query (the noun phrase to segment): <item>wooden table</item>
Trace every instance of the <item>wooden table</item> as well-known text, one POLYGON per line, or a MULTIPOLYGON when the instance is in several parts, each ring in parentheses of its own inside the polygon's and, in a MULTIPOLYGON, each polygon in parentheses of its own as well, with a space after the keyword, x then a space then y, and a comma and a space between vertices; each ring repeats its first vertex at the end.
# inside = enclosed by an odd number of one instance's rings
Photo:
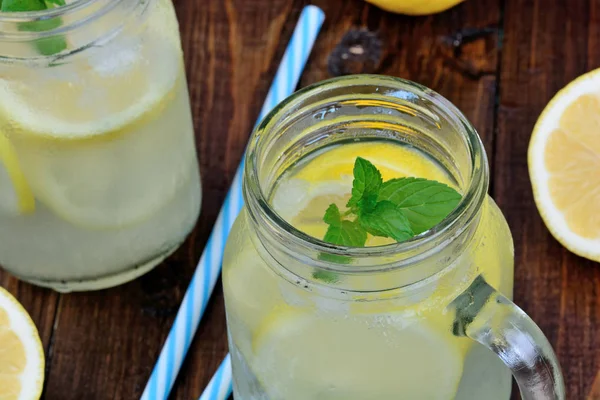
MULTIPOLYGON (((508 219, 515 240, 516 264, 515 301, 537 322, 550 339, 562 363, 569 399, 600 399, 600 265, 571 254, 552 238, 534 206, 527 168, 526 154, 530 133, 540 112, 557 90, 577 76, 600 65, 600 0, 469 0, 447 12, 434 16, 414 18, 386 13, 359 0, 315 0, 328 17, 302 79, 301 86, 330 77, 332 72, 367 72, 387 74, 414 80, 438 91, 459 107, 475 125, 484 141, 492 168, 491 193, 508 219), (366 59, 346 63, 328 62, 331 52, 348 31, 364 29, 374 34, 366 36, 375 42, 366 59)), ((15 294, 31 314, 40 331, 47 355, 45 399, 139 399, 171 324, 230 183, 262 102, 305 0, 175 0, 180 21, 203 180, 203 210, 198 226, 182 248, 159 268, 136 281, 114 289, 91 293, 62 295, 22 283, 0 271, 0 284, 15 294)), ((172 394, 172 399, 197 399, 227 350, 223 297, 219 283, 172 394)))

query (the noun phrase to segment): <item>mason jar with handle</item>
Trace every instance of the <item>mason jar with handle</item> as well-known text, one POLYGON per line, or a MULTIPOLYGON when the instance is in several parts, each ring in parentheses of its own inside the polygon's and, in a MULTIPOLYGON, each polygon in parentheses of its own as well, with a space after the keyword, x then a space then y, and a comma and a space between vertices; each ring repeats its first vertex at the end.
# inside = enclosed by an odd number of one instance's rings
POLYGON ((131 280, 150 270, 178 247, 193 227, 199 212, 201 192, 192 121, 177 20, 171 0, 78 0, 63 6, 32 12, 0 12, 0 265, 15 276, 32 283, 62 291, 102 289, 131 280))
POLYGON ((508 400, 511 394, 511 371, 525 400, 565 399, 564 386, 558 361, 547 339, 533 321, 512 302, 514 251, 509 227, 494 201, 487 195, 489 172, 485 153, 478 134, 458 109, 437 93, 415 83, 390 77, 356 75, 322 82, 295 93, 267 116, 251 137, 244 171, 244 195, 246 206, 236 221, 225 251, 223 281, 236 398, 281 400, 320 399, 466 399, 508 400), (402 243, 369 241, 366 248, 336 246, 321 240, 326 227, 321 219, 328 203, 346 204, 352 185, 352 166, 357 156, 369 159, 388 178, 414 176, 445 182, 463 195, 459 204, 441 223, 402 243))

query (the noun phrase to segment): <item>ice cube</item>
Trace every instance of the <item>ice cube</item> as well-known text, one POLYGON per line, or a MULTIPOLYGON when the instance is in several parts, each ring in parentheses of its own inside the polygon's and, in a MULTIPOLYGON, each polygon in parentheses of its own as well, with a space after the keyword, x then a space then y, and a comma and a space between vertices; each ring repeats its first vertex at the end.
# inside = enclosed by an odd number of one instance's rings
POLYGON ((275 211, 282 217, 287 220, 291 220, 299 211, 303 209, 309 199, 308 196, 310 185, 308 181, 301 179, 290 179, 281 183, 280 183, 273 198, 272 205, 275 211))
POLYGON ((142 59, 142 46, 140 41, 133 43, 129 42, 124 45, 116 46, 110 46, 110 51, 102 51, 95 55, 89 59, 90 64, 93 70, 101 76, 106 77, 120 75, 129 71, 142 59))

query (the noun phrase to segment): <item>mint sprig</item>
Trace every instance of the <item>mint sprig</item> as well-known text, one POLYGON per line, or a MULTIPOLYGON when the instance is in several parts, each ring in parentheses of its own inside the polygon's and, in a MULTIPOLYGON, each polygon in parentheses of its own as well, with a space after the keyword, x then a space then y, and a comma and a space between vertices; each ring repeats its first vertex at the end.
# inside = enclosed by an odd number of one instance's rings
POLYGON ((336 204, 331 204, 328 208, 323 219, 329 226, 329 227, 324 237, 324 241, 334 244, 351 247, 359 247, 364 246, 367 238, 367 232, 364 228, 358 221, 344 220, 336 204))
POLYGON ((444 184, 431 180, 420 178, 408 177, 406 178, 392 179, 384 183, 381 187, 379 194, 378 200, 383 201, 387 200, 397 205, 409 221, 411 227, 416 235, 428 230, 442 221, 458 204, 462 197, 456 190, 444 184))
MULTIPOLYGON (((0 0, 0 11, 5 12, 16 12, 39 11, 45 10, 57 6, 61 6, 65 5, 65 0, 0 0)), ((39 53, 47 56, 59 53, 67 48, 67 43, 64 36, 55 36, 51 37, 43 38, 34 41, 34 45, 39 53)), ((63 24, 61 18, 53 18, 51 19, 20 23, 19 29, 23 31, 40 32, 51 30, 57 28, 63 24)))
POLYGON ((346 206, 355 214, 362 210, 372 210, 376 204, 378 195, 383 182, 381 174, 374 165, 365 159, 358 157, 355 162, 353 172, 354 176, 352 194, 346 206))
POLYGON ((408 220, 400 208, 395 204, 390 201, 384 200, 376 203, 375 207, 371 210, 367 212, 363 210, 360 211, 358 220, 360 225, 371 235, 376 236, 392 238, 399 242, 407 240, 414 236, 414 232, 411 228, 408 220))
MULTIPOLYGON (((380 171, 369 161, 358 156, 353 169, 354 177, 351 197, 346 206, 348 210, 342 213, 336 204, 330 204, 322 220, 329 225, 323 240, 332 244, 350 247, 364 247, 369 235, 390 238, 402 242, 430 229, 442 221, 459 203, 462 197, 456 190, 440 182, 419 178, 398 178, 383 182, 380 171)), ((312 276, 326 282, 335 282, 338 278, 336 274, 317 270, 312 276)), ((320 259, 345 264, 349 263, 348 257, 322 254, 320 259)))
POLYGON ((35 11, 39 11, 44 10, 48 8, 44 0, 2 0, 0 4, 0 10, 3 12, 12 12, 35 11))

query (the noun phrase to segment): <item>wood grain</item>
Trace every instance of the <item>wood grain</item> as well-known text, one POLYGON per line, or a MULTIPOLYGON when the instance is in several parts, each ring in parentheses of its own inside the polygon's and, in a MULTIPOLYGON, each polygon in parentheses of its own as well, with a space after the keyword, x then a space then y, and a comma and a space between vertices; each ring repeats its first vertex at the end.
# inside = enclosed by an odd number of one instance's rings
MULTIPOLYGON (((492 167, 492 192, 507 217, 516 242, 516 300, 540 325, 555 347, 563 367, 570 399, 600 399, 600 266, 570 254, 551 237, 535 209, 527 172, 526 153, 531 130, 539 113, 555 92, 575 76, 600 65, 600 3, 594 0, 469 0, 446 12, 428 17, 411 17, 389 14, 359 0, 174 0, 180 24, 196 132, 196 141, 203 178, 203 209, 195 230, 177 253, 151 273, 125 286, 94 293, 61 295, 21 283, 0 270, 0 283, 18 297, 32 316, 42 335, 48 362, 44 399, 134 399, 140 396, 163 343, 228 188, 271 81, 302 7, 311 2, 321 7, 328 16, 301 81, 301 87, 331 76, 331 72, 348 71, 386 74, 411 79, 438 91, 461 109, 481 133, 492 167), (368 42, 367 56, 344 63, 336 57, 339 42, 355 36, 368 42), (458 47, 453 44, 460 34, 468 38, 458 47)), ((223 296, 218 284, 172 393, 172 399, 197 399, 227 351, 223 296)))
POLYGON ((600 52, 598 48, 598 3, 593 1, 554 1, 551 6, 543 1, 507 0, 504 15, 504 39, 501 68, 497 142, 495 156, 495 197, 507 217, 515 241, 516 269, 515 301, 536 321, 549 338, 562 364, 569 399, 585 399, 592 388, 592 383, 600 367, 600 269, 598 264, 576 256, 565 249, 552 237, 539 216, 534 203, 527 167, 527 147, 535 121, 546 104, 557 91, 575 77, 600 65, 600 52))

